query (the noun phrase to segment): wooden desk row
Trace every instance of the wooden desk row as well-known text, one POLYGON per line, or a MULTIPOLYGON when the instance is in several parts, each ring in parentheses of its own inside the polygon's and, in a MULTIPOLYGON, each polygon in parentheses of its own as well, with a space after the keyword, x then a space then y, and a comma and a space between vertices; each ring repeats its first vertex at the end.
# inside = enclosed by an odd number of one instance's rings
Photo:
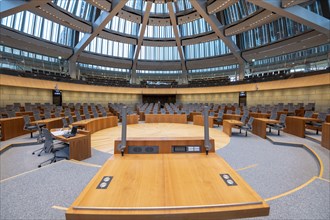
MULTIPOLYGON (((204 126, 204 119, 203 115, 194 115, 193 120, 193 124, 196 125, 204 126)), ((212 116, 208 116, 208 120, 209 128, 213 128, 214 124, 214 118, 216 117, 212 116)))
POLYGON ((86 119, 81 121, 79 121, 72 123, 72 126, 77 126, 86 130, 90 131, 91 133, 92 134, 100 130, 107 128, 118 126, 118 120, 117 116, 110 116, 106 117, 102 117, 90 119, 86 119))
POLYGON ((145 114, 145 123, 185 123, 183 124, 187 123, 187 118, 186 114, 145 114))

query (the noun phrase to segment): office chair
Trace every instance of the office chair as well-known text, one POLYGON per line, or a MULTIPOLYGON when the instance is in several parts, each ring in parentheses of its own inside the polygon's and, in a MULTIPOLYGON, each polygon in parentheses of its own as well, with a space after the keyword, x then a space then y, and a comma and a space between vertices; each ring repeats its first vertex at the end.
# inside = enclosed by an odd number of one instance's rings
POLYGON ((54 155, 53 157, 43 162, 38 165, 39 168, 44 164, 48 162, 51 162, 48 164, 54 163, 59 159, 68 159, 68 157, 59 156, 55 153, 59 152, 59 151, 69 147, 69 145, 63 142, 59 141, 54 142, 53 138, 50 132, 47 128, 43 128, 42 131, 45 137, 44 148, 45 153, 53 153, 54 155))
POLYGON ((98 116, 99 116, 97 111, 96 110, 92 110, 93 114, 93 118, 98 118, 98 116))
POLYGON ((67 118, 62 118, 63 129, 64 128, 70 127, 69 126, 69 125, 66 119, 67 118))
POLYGON ((325 113, 321 113, 321 111, 318 115, 317 119, 320 121, 314 122, 306 122, 306 125, 309 125, 313 127, 314 128, 316 128, 316 134, 318 134, 319 129, 322 128, 322 124, 326 121, 327 114, 325 113))
POLYGON ((236 110, 235 108, 235 113, 236 115, 240 115, 241 113, 241 111, 238 107, 236 110))
POLYGON ((269 127, 269 131, 270 133, 272 128, 276 130, 278 130, 278 135, 280 135, 280 130, 284 129, 286 126, 286 119, 287 115, 283 114, 281 114, 279 119, 279 123, 273 124, 267 124, 267 127, 269 127))
POLYGON ((228 110, 227 109, 226 114, 232 114, 232 110, 228 110))
POLYGON ((91 118, 89 113, 88 109, 84 107, 83 110, 83 114, 84 112, 85 119, 90 119, 91 118))
POLYGON ((30 122, 30 116, 26 115, 23 115, 24 123, 23 131, 24 130, 29 131, 31 135, 31 138, 33 138, 33 132, 37 131, 38 130, 38 126, 36 125, 31 125, 30 122))
POLYGON ((45 111, 44 115, 45 119, 50 119, 51 117, 51 112, 49 111, 45 111))
POLYGON ((72 123, 74 123, 74 120, 71 114, 70 116, 68 116, 70 126, 72 123))
POLYGON ((81 121, 82 119, 82 118, 79 111, 77 110, 75 110, 76 120, 77 121, 81 121))
POLYGON ((240 130, 240 134, 242 129, 245 130, 245 136, 247 136, 247 131, 250 130, 251 132, 252 128, 252 124, 254 120, 254 117, 250 117, 247 123, 241 126, 238 126, 240 130))
MULTIPOLYGON (((43 128, 37 124, 36 123, 38 130, 38 134, 39 132, 37 139, 37 143, 43 143, 45 142, 45 138, 42 131, 43 128)), ((44 146, 43 147, 32 152, 32 155, 36 154, 35 153, 39 151, 38 156, 42 155, 40 154, 45 151, 44 146)))
POLYGON ((219 112, 217 118, 214 119, 214 121, 218 126, 218 128, 220 124, 223 120, 223 115, 224 113, 223 112, 219 112))
POLYGON ((55 117, 57 118, 61 117, 61 111, 56 109, 55 112, 55 117))
POLYGON ((16 117, 16 115, 15 111, 8 111, 6 112, 9 119, 10 118, 16 117))
POLYGON ((306 111, 304 115, 305 118, 311 118, 313 114, 313 111, 306 111))

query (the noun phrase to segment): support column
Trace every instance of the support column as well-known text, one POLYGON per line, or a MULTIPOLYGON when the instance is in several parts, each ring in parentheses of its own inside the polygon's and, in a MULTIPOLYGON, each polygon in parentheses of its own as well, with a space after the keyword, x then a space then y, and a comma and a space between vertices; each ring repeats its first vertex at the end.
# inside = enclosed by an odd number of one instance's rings
POLYGON ((74 60, 70 59, 69 61, 68 59, 69 73, 71 78, 74 79, 78 79, 80 78, 80 74, 78 74, 77 69, 76 60, 74 60))
POLYGON ((239 80, 243 80, 245 76, 245 75, 250 73, 250 66, 248 62, 243 62, 245 63, 240 63, 239 66, 239 80))

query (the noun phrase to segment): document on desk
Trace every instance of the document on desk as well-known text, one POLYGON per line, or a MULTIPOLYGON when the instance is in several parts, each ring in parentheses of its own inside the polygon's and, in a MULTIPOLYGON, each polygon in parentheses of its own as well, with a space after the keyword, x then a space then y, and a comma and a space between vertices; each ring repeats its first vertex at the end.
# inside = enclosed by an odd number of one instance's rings
POLYGON ((56 131, 50 132, 53 134, 51 135, 58 136, 68 133, 68 130, 58 130, 60 131, 56 131))

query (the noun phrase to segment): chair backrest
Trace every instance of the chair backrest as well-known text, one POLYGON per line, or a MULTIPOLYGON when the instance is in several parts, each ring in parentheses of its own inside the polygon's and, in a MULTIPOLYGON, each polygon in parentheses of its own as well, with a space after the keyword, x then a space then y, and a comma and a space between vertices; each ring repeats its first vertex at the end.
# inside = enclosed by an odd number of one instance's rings
POLYGON ((79 111, 75 111, 76 119, 77 121, 81 121, 82 119, 82 118, 79 111))
POLYGON ((272 112, 270 118, 270 119, 275 120, 277 119, 277 113, 276 112, 272 112))
POLYGON ((306 111, 304 115, 304 117, 309 118, 311 118, 313 114, 313 111, 306 111))
POLYGON ((224 113, 223 112, 219 112, 218 114, 218 118, 221 118, 222 120, 224 113))
POLYGON ((84 112, 85 119, 90 119, 91 118, 89 112, 87 111, 88 112, 84 112))
POLYGON ((250 128, 252 128, 253 120, 254 122, 254 117, 250 117, 247 123, 247 126, 250 128))
POLYGON ((69 127, 69 125, 66 119, 67 118, 62 118, 63 129, 64 128, 69 127))
POLYGON ((209 114, 209 116, 214 116, 215 112, 214 114, 214 111, 211 111, 209 114))
POLYGON ((226 114, 232 114, 232 110, 228 110, 227 109, 226 114))
POLYGON ((7 111, 7 114, 9 118, 16 117, 16 115, 15 111, 7 111))
POLYGON ((36 112, 34 113, 33 114, 34 118, 36 121, 41 120, 40 114, 36 112))
POLYGON ((281 114, 279 119, 279 123, 283 125, 285 125, 286 121, 286 119, 287 115, 285 114, 281 114))
POLYGON ((55 117, 61 117, 61 115, 60 111, 55 111, 55 117))
POLYGON ((24 123, 24 128, 30 125, 30 116, 28 115, 23 115, 24 123))
POLYGON ((241 110, 237 108, 235 111, 236 116, 237 115, 240 115, 241 114, 241 110))
POLYGON ((74 123, 74 120, 71 114, 69 117, 68 115, 69 122, 70 124, 74 123))
POLYGON ((94 118, 98 118, 99 115, 98 114, 96 111, 93 111, 93 116, 94 118))
POLYGON ((328 114, 324 113, 320 112, 318 115, 317 120, 318 118, 321 122, 325 122, 327 115, 328 114))
POLYGON ((245 124, 246 120, 247 117, 244 115, 242 116, 240 121, 244 124, 245 124))
POLYGON ((46 111, 44 115, 45 117, 45 119, 47 119, 51 118, 51 112, 47 111, 46 111))
POLYGON ((249 110, 245 109, 243 115, 244 116, 247 118, 248 116, 249 118, 249 110))
POLYGON ((45 153, 50 153, 52 151, 53 147, 53 138, 50 132, 47 128, 43 128, 42 131, 43 134, 45 138, 44 147, 45 153))

